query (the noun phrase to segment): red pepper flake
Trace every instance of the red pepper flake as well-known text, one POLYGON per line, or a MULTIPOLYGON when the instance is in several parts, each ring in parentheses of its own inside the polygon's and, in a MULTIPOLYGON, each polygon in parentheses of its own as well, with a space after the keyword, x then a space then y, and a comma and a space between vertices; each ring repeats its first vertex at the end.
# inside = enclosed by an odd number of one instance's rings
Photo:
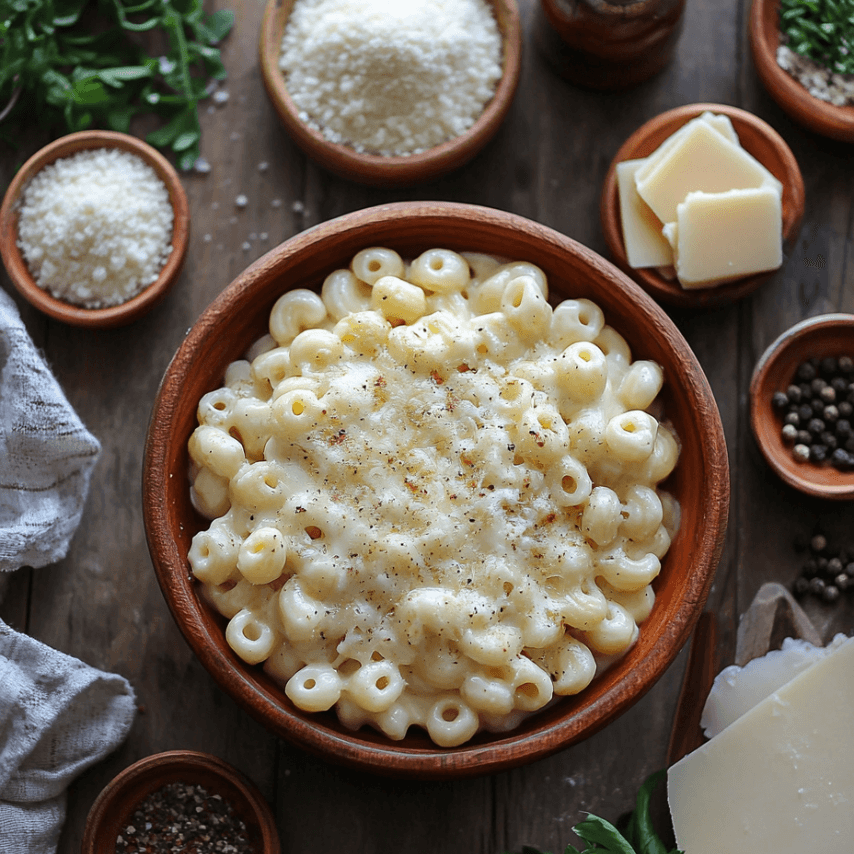
POLYGON ((438 385, 444 384, 444 380, 435 368, 430 374, 431 379, 438 385))

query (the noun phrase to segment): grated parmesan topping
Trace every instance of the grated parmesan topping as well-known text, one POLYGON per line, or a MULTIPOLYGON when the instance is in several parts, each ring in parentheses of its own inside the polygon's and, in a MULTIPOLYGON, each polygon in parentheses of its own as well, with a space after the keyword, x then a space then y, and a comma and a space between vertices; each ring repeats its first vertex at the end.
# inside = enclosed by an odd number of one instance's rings
POLYGON ((280 66, 301 120, 318 131, 330 141, 352 147, 357 151, 392 156, 416 154, 464 133, 474 123, 492 97, 502 73, 501 36, 489 5, 485 0, 366 0, 355 4, 350 0, 296 0, 283 39, 280 66))
POLYGON ((157 279, 172 250, 171 242, 174 216, 166 187, 152 168, 136 155, 119 149, 92 149, 62 158, 38 172, 24 190, 18 219, 19 246, 35 282, 58 299, 87 308, 102 308, 126 302, 157 279))

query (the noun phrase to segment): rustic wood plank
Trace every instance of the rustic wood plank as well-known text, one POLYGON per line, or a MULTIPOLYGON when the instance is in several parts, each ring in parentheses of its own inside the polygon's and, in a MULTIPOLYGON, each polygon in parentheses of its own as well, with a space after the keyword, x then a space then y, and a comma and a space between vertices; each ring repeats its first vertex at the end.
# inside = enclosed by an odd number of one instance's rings
MULTIPOLYGON (((109 777, 142 755, 176 747, 206 750, 233 762, 255 781, 275 807, 283 844, 289 854, 319 851, 495 854, 531 844, 556 852, 571 840, 570 829, 588 810, 612 818, 631 808, 637 787, 650 772, 662 767, 686 656, 684 652, 651 691, 622 718, 584 743, 515 771, 452 783, 400 782, 344 770, 312 757, 269 734, 220 691, 181 638, 156 584, 145 542, 139 499, 143 448, 151 404, 164 370, 187 329, 216 295, 249 263, 302 229, 352 210, 399 199, 456 199, 510 210, 552 226, 598 251, 606 252, 598 218, 599 192, 612 155, 634 129, 661 110, 700 100, 742 105, 772 124, 789 143, 801 164, 807 188, 807 208, 800 239, 780 272, 745 302, 702 313, 670 312, 705 368, 720 409, 729 448, 733 485, 730 530, 708 605, 718 615, 720 660, 727 664, 734 655, 738 618, 766 580, 790 584, 800 568, 791 540, 820 524, 837 540, 850 536, 851 507, 806 499, 781 484, 754 447, 747 418, 747 388, 755 360, 775 336, 800 318, 831 310, 854 311, 854 291, 845 285, 854 266, 854 168, 849 147, 822 139, 796 127, 764 92, 752 67, 746 35, 747 1, 688 2, 683 30, 674 61, 660 76, 629 92, 599 93, 574 88, 555 73, 534 40, 540 10, 535 0, 519 0, 526 32, 520 92, 499 134, 469 166, 433 184, 394 190, 361 187, 334 177, 304 158, 279 124, 262 88, 255 49, 262 10, 261 0, 215 0, 209 8, 234 8, 238 24, 223 45, 229 100, 202 110, 202 151, 212 171, 183 176, 191 206, 192 232, 187 265, 174 291, 152 314, 124 330, 88 333, 50 322, 18 300, 26 323, 76 409, 103 444, 84 517, 68 557, 56 566, 14 574, 0 616, 57 648, 131 679, 142 707, 126 745, 74 784, 59 854, 77 852, 87 809, 109 777), (822 255, 825 267, 806 264, 822 255)), ((805 602, 805 609, 824 637, 852 625, 854 605, 850 599, 840 608, 805 602)), ((0 157, 0 180, 8 180, 22 154, 0 157)))

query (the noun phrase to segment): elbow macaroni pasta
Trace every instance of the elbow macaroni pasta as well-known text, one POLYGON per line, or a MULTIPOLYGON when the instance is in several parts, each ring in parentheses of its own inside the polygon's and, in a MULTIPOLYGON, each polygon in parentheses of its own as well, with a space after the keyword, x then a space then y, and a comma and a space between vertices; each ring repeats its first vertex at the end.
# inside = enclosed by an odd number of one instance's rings
POLYGON ((188 560, 208 602, 227 619, 226 638, 236 654, 281 682, 291 703, 308 713, 334 709, 349 728, 370 724, 394 739, 403 738, 410 726, 422 726, 439 746, 459 746, 481 729, 504 731, 560 696, 582 692, 599 670, 629 650, 654 603, 652 584, 678 524, 678 504, 657 486, 677 465, 679 439, 649 411, 663 384, 662 370, 653 361, 632 361, 628 345, 595 304, 584 298, 550 306, 546 276, 533 264, 432 248, 408 264, 393 250, 371 247, 325 279, 320 294, 302 288, 284 293, 271 311, 269 333, 226 372, 225 385, 201 398, 190 450, 193 506, 212 523, 194 537, 188 560))

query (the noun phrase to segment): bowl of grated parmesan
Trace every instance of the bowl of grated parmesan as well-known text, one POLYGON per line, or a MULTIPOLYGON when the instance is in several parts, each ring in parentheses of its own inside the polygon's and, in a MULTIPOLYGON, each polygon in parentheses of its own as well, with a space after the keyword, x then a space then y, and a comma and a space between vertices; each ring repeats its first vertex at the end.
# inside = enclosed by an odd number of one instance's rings
POLYGON ((334 174, 359 183, 390 186, 415 184, 445 175, 472 159, 493 136, 507 114, 517 87, 521 62, 521 20, 515 0, 460 0, 452 5, 438 0, 370 0, 357 4, 342 0, 269 0, 262 24, 259 49, 263 82, 276 112, 294 141, 313 159, 334 174))
POLYGON ((22 166, 10 184, 0 208, 0 253, 11 281, 24 298, 47 315, 68 324, 87 327, 116 327, 132 322, 161 301, 180 273, 186 253, 189 239, 189 205, 177 172, 160 153, 136 137, 120 133, 94 130, 65 135, 41 149, 22 166))

